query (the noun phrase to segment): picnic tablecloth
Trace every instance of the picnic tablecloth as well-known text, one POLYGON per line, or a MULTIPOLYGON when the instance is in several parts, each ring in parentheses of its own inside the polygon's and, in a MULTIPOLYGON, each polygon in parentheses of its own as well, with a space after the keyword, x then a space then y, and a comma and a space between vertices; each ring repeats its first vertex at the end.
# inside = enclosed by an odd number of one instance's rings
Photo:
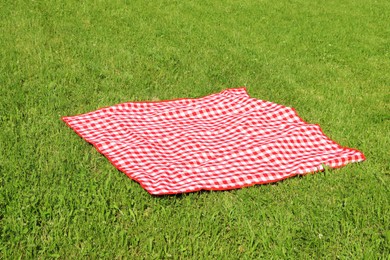
POLYGON ((118 169, 137 182, 152 195, 174 194, 204 190, 226 190, 274 182, 297 175, 320 171, 326 166, 333 168, 341 167, 349 163, 362 161, 366 158, 360 151, 341 146, 327 137, 318 125, 306 123, 299 117, 294 109, 270 102, 249 97, 245 88, 234 88, 199 98, 191 99, 187 98, 157 102, 129 102, 103 108, 89 113, 61 118, 79 135, 93 145, 118 169))

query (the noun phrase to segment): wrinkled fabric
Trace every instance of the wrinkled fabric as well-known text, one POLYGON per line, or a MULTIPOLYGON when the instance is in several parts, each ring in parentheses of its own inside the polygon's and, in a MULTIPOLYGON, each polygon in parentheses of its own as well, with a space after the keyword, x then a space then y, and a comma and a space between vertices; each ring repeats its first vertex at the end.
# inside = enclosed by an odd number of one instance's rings
POLYGON ((349 163, 362 161, 366 158, 360 151, 341 146, 324 135, 319 126, 306 123, 299 117, 294 109, 270 102, 251 98, 247 93, 245 88, 226 89, 219 93, 195 99, 182 99, 158 102, 128 102, 104 108, 85 114, 61 118, 79 135, 93 145, 118 169, 137 182, 151 194, 158 195, 183 193, 204 190, 226 190, 274 182, 297 175, 320 171, 326 166, 333 168, 341 167, 349 163))

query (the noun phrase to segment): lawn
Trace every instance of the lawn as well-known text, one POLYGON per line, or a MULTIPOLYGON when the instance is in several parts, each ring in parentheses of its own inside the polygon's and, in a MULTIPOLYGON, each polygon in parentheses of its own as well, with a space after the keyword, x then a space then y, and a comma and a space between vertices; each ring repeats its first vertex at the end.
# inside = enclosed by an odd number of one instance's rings
POLYGON ((0 2, 0 259, 87 258, 242 259, 326 258, 335 259, 387 259, 390 252, 390 3, 386 0, 274 1, 264 0, 154 1, 5 1, 0 2), (231 191, 198 192, 171 196, 151 196, 139 185, 114 168, 106 159, 62 122, 60 117, 82 113, 127 101, 160 100, 187 97, 200 97, 238 86, 245 86, 252 97, 294 107, 305 121, 320 125, 325 134, 342 145, 360 149, 368 160, 338 169, 289 179, 272 185, 259 185, 231 191))

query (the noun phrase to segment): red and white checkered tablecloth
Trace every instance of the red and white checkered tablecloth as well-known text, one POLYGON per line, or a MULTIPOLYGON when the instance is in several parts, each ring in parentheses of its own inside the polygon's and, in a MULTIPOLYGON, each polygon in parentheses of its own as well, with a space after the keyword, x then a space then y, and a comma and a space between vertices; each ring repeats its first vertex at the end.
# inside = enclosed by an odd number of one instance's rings
POLYGON ((333 168, 344 166, 351 162, 359 162, 365 159, 364 155, 358 150, 342 147, 324 135, 319 126, 304 122, 297 114, 294 109, 270 102, 249 97, 245 88, 226 89, 219 93, 196 99, 184 99, 156 102, 131 102, 115 105, 77 116, 63 117, 64 121, 80 136, 95 146, 98 151, 108 158, 115 167, 137 182, 152 195, 174 194, 204 190, 226 190, 259 184, 275 182, 296 175, 323 170, 323 164, 333 168))

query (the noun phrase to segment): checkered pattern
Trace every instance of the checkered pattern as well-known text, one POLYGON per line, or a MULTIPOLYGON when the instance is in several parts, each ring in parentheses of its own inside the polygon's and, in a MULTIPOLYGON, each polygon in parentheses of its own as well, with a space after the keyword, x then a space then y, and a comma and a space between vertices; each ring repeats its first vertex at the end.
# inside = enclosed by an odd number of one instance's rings
POLYGON ((363 154, 356 150, 342 147, 325 136, 318 125, 307 124, 298 116, 294 109, 273 103, 249 97, 244 87, 225 90, 219 93, 196 99, 183 99, 159 102, 131 102, 100 109, 86 114, 62 118, 78 135, 95 146, 115 167, 137 182, 151 194, 159 195, 166 194, 173 194, 203 190, 225 190, 260 184, 275 182, 296 175, 323 170, 323 164, 333 168, 344 166, 350 162, 357 162, 365 159, 363 154))

